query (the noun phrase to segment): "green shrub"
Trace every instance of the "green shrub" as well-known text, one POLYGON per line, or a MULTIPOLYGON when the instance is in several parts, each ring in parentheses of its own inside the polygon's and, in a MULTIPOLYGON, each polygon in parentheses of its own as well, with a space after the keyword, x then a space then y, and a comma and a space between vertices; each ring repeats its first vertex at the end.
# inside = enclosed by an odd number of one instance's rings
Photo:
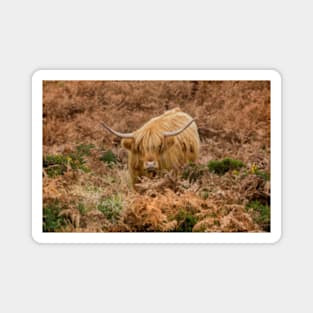
POLYGON ((43 208, 43 232, 54 232, 60 230, 61 227, 65 225, 65 221, 64 218, 59 216, 59 215, 61 208, 57 201, 55 202, 50 204, 43 208))
POLYGON ((90 154, 91 149, 92 149, 96 146, 93 144, 81 144, 76 147, 76 151, 78 154, 83 156, 84 155, 89 156, 90 154))
POLYGON ((177 226, 175 230, 175 232, 192 232, 192 230, 194 226, 197 222, 198 221, 196 217, 191 213, 185 210, 186 209, 181 209, 175 218, 177 221, 177 226))
POLYGON ((100 160, 111 165, 115 163, 117 163, 117 159, 115 155, 111 150, 108 150, 104 152, 100 158, 100 160))
POLYGON ((82 202, 79 202, 77 207, 81 215, 85 214, 87 211, 86 207, 85 206, 82 202))
POLYGON ((63 175, 66 172, 67 168, 67 164, 69 163, 69 159, 65 156, 61 155, 48 155, 44 157, 43 162, 43 166, 45 170, 49 177, 54 177, 59 175, 63 175))
POLYGON ((227 172, 231 170, 238 170, 244 166, 244 164, 242 161, 229 158, 226 158, 222 160, 213 160, 208 163, 208 170, 212 172, 220 175, 224 175, 227 172))
POLYGON ((43 163, 43 167, 50 178, 51 177, 55 177, 59 175, 63 175, 70 167, 73 170, 77 170, 79 169, 85 172, 89 172, 89 168, 85 164, 86 162, 83 156, 88 154, 93 145, 81 145, 77 146, 75 151, 64 155, 50 155, 44 156, 43 163))
POLYGON ((255 163, 253 163, 250 171, 251 173, 262 178, 266 181, 269 181, 270 179, 270 173, 260 170, 255 163))
POLYGON ((206 170, 206 168, 204 165, 192 163, 190 163, 184 167, 182 174, 182 178, 184 179, 188 179, 191 183, 196 181, 197 180, 202 177, 206 170))
POLYGON ((112 197, 105 199, 100 203, 97 205, 97 209, 101 211, 109 221, 113 223, 117 221, 120 217, 120 213, 123 207, 122 203, 122 199, 121 195, 113 195, 112 197))
POLYGON ((256 170, 255 172, 255 176, 256 175, 263 178, 265 181, 269 181, 270 179, 270 174, 264 171, 256 170))
POLYGON ((247 204, 246 209, 249 213, 251 213, 254 220, 257 224, 259 224, 264 231, 270 231, 270 207, 261 203, 258 200, 254 200, 247 204))

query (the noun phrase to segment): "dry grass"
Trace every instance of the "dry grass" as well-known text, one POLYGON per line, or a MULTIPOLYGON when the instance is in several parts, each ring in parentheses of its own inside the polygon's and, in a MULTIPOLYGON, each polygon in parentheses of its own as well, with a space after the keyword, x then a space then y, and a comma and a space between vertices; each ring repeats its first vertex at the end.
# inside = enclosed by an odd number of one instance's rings
POLYGON ((153 231, 250 232, 269 231, 270 175, 270 82, 255 81, 165 82, 70 81, 45 81, 43 87, 43 130, 44 134, 43 147, 44 156, 43 181, 44 231, 82 232, 153 231), (101 125, 102 120, 115 129, 124 132, 133 131, 149 119, 177 106, 197 119, 201 143, 200 159, 197 164, 186 166, 177 177, 170 172, 161 178, 143 179, 136 187, 137 193, 131 188, 127 168, 127 154, 120 146, 120 140, 104 131, 101 125), (209 170, 208 163, 213 160, 222 160, 226 158, 240 160, 244 165, 219 174, 209 170))

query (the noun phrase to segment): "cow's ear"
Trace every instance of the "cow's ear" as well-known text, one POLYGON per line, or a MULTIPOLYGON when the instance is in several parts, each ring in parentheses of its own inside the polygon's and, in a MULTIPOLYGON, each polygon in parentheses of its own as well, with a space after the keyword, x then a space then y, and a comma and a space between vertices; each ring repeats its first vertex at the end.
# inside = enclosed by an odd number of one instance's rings
POLYGON ((122 147, 123 147, 128 150, 133 150, 134 142, 135 141, 131 138, 127 139, 122 139, 121 143, 122 147))

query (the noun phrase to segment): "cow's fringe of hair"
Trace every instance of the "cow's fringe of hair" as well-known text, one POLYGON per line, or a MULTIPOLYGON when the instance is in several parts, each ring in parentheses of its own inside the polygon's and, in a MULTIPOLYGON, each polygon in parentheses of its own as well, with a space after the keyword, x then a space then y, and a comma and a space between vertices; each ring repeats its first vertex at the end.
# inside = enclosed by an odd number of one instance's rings
MULTIPOLYGON (((183 112, 179 108, 175 108, 166 112, 162 115, 152 119, 135 132, 135 149, 142 155, 151 152, 158 154, 160 158, 159 160, 161 169, 177 169, 187 163, 196 161, 199 155, 200 145, 200 141, 197 129, 197 125, 193 123, 181 133, 176 136, 165 138, 163 134, 165 132, 174 131, 182 127, 192 119, 189 115, 183 112), (172 141, 170 148, 164 150, 164 153, 160 153, 163 146, 166 145, 166 140, 172 141)), ((134 156, 133 152, 130 151, 129 160, 129 168, 132 176, 137 176, 138 172, 135 175, 134 164, 138 165, 138 156, 134 156)), ((133 177, 134 181, 137 177, 133 177)))

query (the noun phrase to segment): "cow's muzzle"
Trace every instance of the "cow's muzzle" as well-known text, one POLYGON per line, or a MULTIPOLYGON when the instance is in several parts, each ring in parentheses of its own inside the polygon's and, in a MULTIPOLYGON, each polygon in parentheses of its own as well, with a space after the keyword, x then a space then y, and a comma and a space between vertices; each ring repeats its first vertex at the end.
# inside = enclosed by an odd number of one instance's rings
POLYGON ((156 171, 157 169, 157 163, 154 161, 147 161, 146 163, 145 161, 144 168, 148 171, 156 171))
POLYGON ((146 163, 145 161, 144 168, 148 174, 149 177, 155 177, 157 173, 158 168, 157 163, 158 162, 152 161, 147 161, 146 163))

